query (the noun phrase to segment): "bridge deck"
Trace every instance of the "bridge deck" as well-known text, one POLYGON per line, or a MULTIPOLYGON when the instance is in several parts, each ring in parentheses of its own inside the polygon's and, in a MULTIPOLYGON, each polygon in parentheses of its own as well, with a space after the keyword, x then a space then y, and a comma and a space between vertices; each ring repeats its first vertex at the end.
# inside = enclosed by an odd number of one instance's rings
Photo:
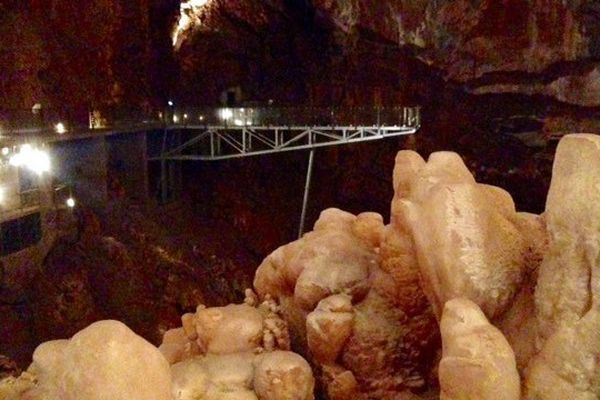
POLYGON ((339 145, 382 139, 386 137, 414 134, 420 127, 420 111, 418 107, 367 108, 363 107, 355 108, 270 107, 232 108, 170 108, 159 112, 147 112, 136 110, 112 110, 87 112, 46 110, 33 112, 25 110, 8 112, 0 110, 0 145, 12 146, 28 142, 50 143, 144 131, 161 131, 165 136, 160 154, 154 154, 150 160, 217 160, 339 145), (185 138, 185 142, 169 140, 174 134, 185 138))

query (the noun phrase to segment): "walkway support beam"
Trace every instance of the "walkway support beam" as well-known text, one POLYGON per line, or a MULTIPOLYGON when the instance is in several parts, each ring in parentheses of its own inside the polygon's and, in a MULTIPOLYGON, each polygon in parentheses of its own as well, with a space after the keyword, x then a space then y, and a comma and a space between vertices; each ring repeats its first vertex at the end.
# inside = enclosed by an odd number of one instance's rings
POLYGON ((301 238, 304 232, 306 216, 311 184, 314 159, 315 150, 311 148, 309 155, 307 170, 306 175, 306 179, 304 189, 304 194, 303 198, 302 209, 298 234, 298 238, 301 238))

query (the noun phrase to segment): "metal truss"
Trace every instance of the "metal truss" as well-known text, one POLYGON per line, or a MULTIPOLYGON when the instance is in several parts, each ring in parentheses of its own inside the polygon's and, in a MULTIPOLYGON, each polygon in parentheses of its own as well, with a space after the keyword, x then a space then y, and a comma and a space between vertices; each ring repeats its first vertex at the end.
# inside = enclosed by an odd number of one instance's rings
POLYGON ((406 126, 375 126, 371 127, 337 126, 332 127, 320 126, 311 127, 307 126, 230 126, 223 125, 206 127, 200 126, 187 126, 183 127, 171 126, 164 131, 167 136, 171 130, 184 128, 187 132, 194 131, 199 131, 183 143, 171 149, 163 148, 162 155, 152 160, 190 160, 203 161, 220 160, 277 153, 281 152, 310 149, 379 140, 384 138, 414 134, 419 129, 418 125, 412 127, 406 126))

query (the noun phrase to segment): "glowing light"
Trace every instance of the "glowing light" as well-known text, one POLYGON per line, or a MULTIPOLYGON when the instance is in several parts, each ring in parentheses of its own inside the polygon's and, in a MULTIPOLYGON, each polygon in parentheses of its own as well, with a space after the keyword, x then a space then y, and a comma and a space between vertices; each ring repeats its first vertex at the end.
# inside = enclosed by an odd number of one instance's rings
POLYGON ((40 175, 50 171, 50 159, 48 153, 42 150, 36 149, 29 144, 21 145, 20 151, 9 158, 9 164, 15 167, 22 167, 27 168, 40 175))
POLYGON ((180 44, 180 40, 183 33, 187 31, 195 25, 201 25, 200 15, 201 15, 204 8, 209 2, 209 0, 188 0, 182 2, 180 5, 180 14, 178 22, 174 29, 172 36, 172 44, 176 47, 180 44))
POLYGON ((66 205, 70 208, 74 208, 76 204, 76 202, 74 198, 73 197, 69 197, 66 201, 66 205))
POLYGON ((4 156, 8 156, 9 152, 10 154, 10 149, 7 147, 3 147, 1 151, 1 154, 4 156))
POLYGON ((183 117, 184 119, 188 119, 188 114, 184 114, 183 117))
POLYGON ((200 121, 203 121, 204 120, 204 116, 202 115, 200 115, 199 118, 200 121))
POLYGON ((59 134, 63 134, 67 132, 66 126, 61 121, 54 126, 55 131, 59 134))
POLYGON ((5 193, 4 188, 0 187, 0 204, 2 204, 5 200, 5 193))
POLYGON ((231 119, 233 116, 233 114, 232 110, 228 109, 222 109, 220 113, 222 119, 227 120, 231 119))
POLYGON ((235 119, 234 122, 235 125, 238 126, 243 126, 244 124, 244 122, 240 119, 235 119))
POLYGON ((178 123, 179 121, 179 117, 177 115, 173 115, 173 121, 174 123, 178 123))
POLYGON ((172 107, 174 104, 175 103, 171 100, 169 100, 168 103, 168 105, 172 107))

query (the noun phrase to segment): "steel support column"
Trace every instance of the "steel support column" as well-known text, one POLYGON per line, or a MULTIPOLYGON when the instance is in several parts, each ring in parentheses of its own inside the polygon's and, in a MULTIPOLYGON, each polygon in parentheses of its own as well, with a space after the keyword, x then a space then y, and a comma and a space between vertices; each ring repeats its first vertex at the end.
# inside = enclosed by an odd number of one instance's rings
POLYGON ((168 131, 166 128, 163 133, 162 153, 162 157, 160 160, 161 164, 160 187, 160 196, 162 204, 166 204, 168 200, 168 182, 167 165, 167 161, 164 157, 167 147, 167 139, 168 131))
POLYGON ((304 192, 302 208, 300 223, 298 234, 298 238, 301 238, 304 232, 305 222, 310 191, 314 158, 315 149, 311 149, 309 155, 304 192))

